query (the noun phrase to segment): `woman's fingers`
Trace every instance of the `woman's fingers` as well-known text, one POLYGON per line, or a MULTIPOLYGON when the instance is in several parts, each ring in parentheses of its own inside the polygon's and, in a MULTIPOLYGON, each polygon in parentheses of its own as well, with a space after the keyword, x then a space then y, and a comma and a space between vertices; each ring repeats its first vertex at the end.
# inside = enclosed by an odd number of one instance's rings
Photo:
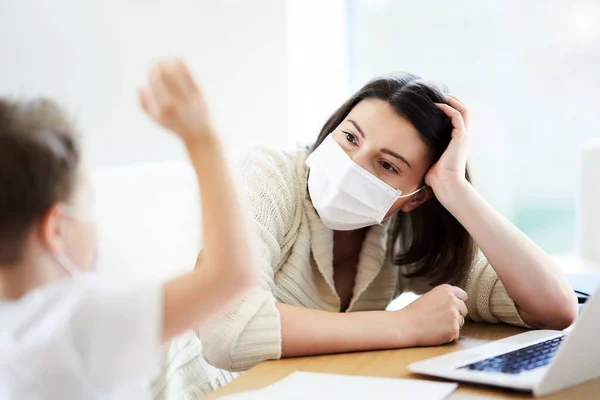
POLYGON ((467 132, 463 118, 460 112, 455 108, 451 106, 446 104, 436 103, 436 106, 446 114, 450 118, 454 128, 452 135, 453 138, 457 136, 466 136, 467 132))
POLYGON ((466 292, 462 289, 456 286, 451 286, 451 291, 453 295, 462 301, 465 302, 468 300, 468 296, 466 292))
POLYGON ((463 119, 465 127, 468 129, 470 120, 470 116, 468 108, 462 101, 455 96, 454 96, 450 94, 445 94, 450 105, 454 108, 459 111, 463 119))
POLYGON ((462 107, 467 108, 467 107, 463 101, 458 98, 458 97, 448 93, 444 93, 445 96, 459 103, 462 107))
POLYGON ((458 311, 463 318, 464 318, 467 316, 468 310, 466 305, 465 302, 457 298, 456 301, 456 306, 458 311))

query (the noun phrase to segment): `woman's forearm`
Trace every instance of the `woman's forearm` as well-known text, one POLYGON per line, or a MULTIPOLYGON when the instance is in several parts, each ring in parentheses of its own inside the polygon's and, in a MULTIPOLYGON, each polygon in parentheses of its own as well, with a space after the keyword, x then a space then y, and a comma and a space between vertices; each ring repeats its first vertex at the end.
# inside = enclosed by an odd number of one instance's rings
POLYGON ((485 201, 467 181, 456 184, 454 190, 442 191, 448 194, 439 200, 469 232, 498 275, 511 297, 515 302, 524 321, 533 326, 558 329, 564 329, 571 324, 576 315, 576 301, 573 291, 568 282, 553 259, 485 201))
POLYGON ((408 330, 403 331, 401 325, 392 318, 392 312, 380 311, 373 311, 346 313, 341 313, 310 309, 278 303, 277 307, 280 314, 282 330, 282 357, 288 357, 385 349, 415 346, 416 342, 408 330))

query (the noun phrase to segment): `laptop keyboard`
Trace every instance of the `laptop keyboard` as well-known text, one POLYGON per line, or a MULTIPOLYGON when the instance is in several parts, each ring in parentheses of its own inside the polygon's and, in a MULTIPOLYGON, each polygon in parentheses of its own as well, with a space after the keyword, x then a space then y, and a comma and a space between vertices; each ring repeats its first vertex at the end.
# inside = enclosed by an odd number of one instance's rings
POLYGON ((507 374, 516 374, 547 365, 551 360, 565 337, 566 336, 562 336, 504 354, 473 363, 459 368, 469 370, 506 373, 507 374))

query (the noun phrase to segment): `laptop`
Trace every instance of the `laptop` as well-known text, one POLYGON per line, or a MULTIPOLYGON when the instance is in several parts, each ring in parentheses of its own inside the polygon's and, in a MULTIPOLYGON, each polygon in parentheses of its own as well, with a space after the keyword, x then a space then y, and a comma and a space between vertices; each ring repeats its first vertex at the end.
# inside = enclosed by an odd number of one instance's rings
POLYGON ((414 363, 408 366, 412 372, 458 381, 497 386, 522 391, 531 392, 535 396, 542 396, 595 378, 600 377, 600 345, 598 335, 600 328, 600 286, 586 303, 574 326, 567 331, 538 330, 527 332, 470 349, 452 353, 414 363))

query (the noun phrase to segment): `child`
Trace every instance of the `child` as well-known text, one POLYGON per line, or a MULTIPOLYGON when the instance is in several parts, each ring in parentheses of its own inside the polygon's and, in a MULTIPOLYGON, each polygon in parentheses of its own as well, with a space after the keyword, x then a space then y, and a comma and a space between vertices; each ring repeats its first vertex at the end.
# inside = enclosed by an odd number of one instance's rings
POLYGON ((202 94, 182 61, 168 60, 155 64, 149 74, 148 87, 140 93, 140 102, 146 113, 158 123, 178 136, 185 145, 202 189, 201 194, 204 246, 201 263, 193 272, 159 286, 119 291, 92 274, 97 238, 92 213, 92 194, 88 175, 83 165, 73 132, 60 109, 52 102, 45 100, 22 102, 0 101, 0 399, 137 399, 150 397, 143 383, 153 374, 160 344, 187 330, 201 326, 207 319, 239 298, 256 282, 257 274, 244 215, 233 185, 220 141, 211 124, 202 94))

